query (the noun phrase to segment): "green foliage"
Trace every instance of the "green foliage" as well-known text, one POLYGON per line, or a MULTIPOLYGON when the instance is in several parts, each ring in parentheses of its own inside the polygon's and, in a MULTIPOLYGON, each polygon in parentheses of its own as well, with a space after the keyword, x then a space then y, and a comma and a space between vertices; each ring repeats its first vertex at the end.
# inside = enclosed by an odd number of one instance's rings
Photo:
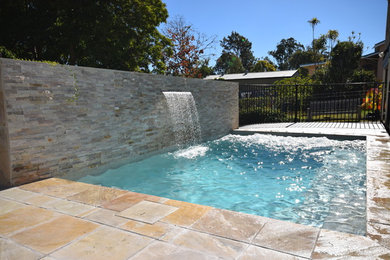
POLYGON ((305 49, 304 48, 304 46, 295 40, 295 39, 291 37, 287 39, 282 39, 278 44, 276 50, 272 51, 269 51, 269 54, 274 57, 277 62, 279 70, 283 70, 294 69, 295 67, 291 65, 289 61, 294 52, 305 49))
POLYGON ((157 26, 166 21, 168 14, 164 3, 160 0, 128 0, 86 1, 56 1, 34 0, 1 0, 0 5, 0 30, 3 34, 0 38, 0 44, 15 53, 17 57, 36 60, 50 60, 65 64, 149 72, 151 67, 155 72, 162 72, 166 69, 162 53, 169 47, 169 40, 158 32, 157 26))
POLYGON ((214 69, 217 73, 224 74, 237 73, 241 73, 245 71, 245 70, 241 62, 241 59, 235 55, 234 54, 225 52, 219 57, 214 68, 214 69))
POLYGON ((252 43, 246 38, 238 33, 233 31, 227 38, 225 36, 221 42, 221 46, 223 49, 223 53, 230 53, 240 58, 242 65, 246 71, 250 71, 255 61, 255 57, 253 56, 252 47, 252 43))
POLYGON ((361 69, 356 69, 348 80, 350 82, 374 82, 376 81, 376 77, 373 71, 369 71, 361 69))
POLYGON ((267 123, 284 122, 288 119, 285 113, 277 109, 273 109, 268 107, 254 107, 249 104, 256 103, 258 98, 246 98, 244 99, 240 99, 240 108, 239 113, 240 125, 246 125, 254 122, 261 123, 267 123))
POLYGON ((311 25, 313 33, 313 50, 314 48, 314 41, 315 37, 314 34, 315 26, 316 26, 320 23, 320 19, 319 21, 316 17, 313 17, 312 19, 307 22, 311 25))
POLYGON ((281 80, 275 81, 274 84, 279 86, 290 85, 309 85, 318 84, 319 82, 314 79, 307 77, 298 76, 296 77, 286 78, 281 80))
POLYGON ((266 60, 258 60, 253 67, 251 71, 252 72, 263 72, 272 71, 276 71, 276 67, 272 64, 266 60))
POLYGON ((3 46, 0 46, 0 58, 7 58, 16 59, 17 57, 14 53, 3 46))
POLYGON ((295 69, 296 69, 300 67, 300 65, 305 64, 314 63, 319 61, 323 59, 323 57, 317 53, 311 50, 305 51, 307 50, 296 50, 291 56, 288 61, 290 68, 295 69))
POLYGON ((352 76, 354 71, 359 67, 359 63, 361 56, 363 48, 363 44, 360 42, 355 43, 351 41, 344 41, 338 43, 333 49, 331 53, 331 59, 329 69, 327 82, 338 82, 340 83, 345 82, 352 76))

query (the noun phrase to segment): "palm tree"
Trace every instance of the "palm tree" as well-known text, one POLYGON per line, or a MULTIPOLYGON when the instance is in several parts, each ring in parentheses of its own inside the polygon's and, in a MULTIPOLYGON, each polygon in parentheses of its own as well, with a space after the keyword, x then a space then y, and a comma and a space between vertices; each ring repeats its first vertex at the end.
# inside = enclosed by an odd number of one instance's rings
POLYGON ((332 51, 334 42, 335 42, 339 35, 338 31, 336 30, 329 30, 327 34, 327 38, 329 39, 330 45, 330 49, 329 54, 332 51))
MULTIPOLYGON (((316 25, 320 23, 320 20, 319 20, 315 17, 313 18, 307 22, 311 24, 313 32, 313 45, 314 43, 314 30, 316 25)), ((313 48, 314 50, 314 45, 313 48)))

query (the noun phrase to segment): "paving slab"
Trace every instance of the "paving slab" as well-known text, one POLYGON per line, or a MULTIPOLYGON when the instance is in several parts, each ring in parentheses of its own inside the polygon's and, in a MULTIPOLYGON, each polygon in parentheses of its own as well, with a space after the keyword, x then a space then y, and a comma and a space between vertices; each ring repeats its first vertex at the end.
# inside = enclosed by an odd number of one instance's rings
POLYGON ((19 188, 15 187, 15 188, 8 189, 6 190, 0 191, 0 197, 2 197, 14 200, 23 202, 27 199, 32 198, 30 197, 40 196, 37 193, 23 190, 19 188))
POLYGON ((12 241, 6 239, 0 238, 0 259, 8 260, 27 259, 31 260, 40 259, 43 255, 39 253, 27 248, 20 245, 12 241))
POLYGON ((159 220, 174 212, 178 209, 177 207, 146 201, 141 201, 133 206, 117 214, 117 216, 123 217, 148 223, 153 224, 159 220))
POLYGON ((97 208, 96 210, 85 216, 82 218, 86 219, 103 224, 110 226, 118 226, 128 222, 128 219, 116 216, 117 212, 115 211, 105 209, 97 208))
POLYGON ((188 227, 195 223, 197 221, 211 209, 211 207, 194 204, 175 200, 167 200, 164 204, 176 207, 179 209, 164 218, 163 217, 162 221, 170 224, 188 227))
POLYGON ((67 199, 82 203, 87 204, 94 206, 99 206, 116 198, 126 193, 127 193, 127 191, 116 189, 106 187, 102 186, 95 185, 81 192, 68 197, 67 198, 67 199))
POLYGON ((76 182, 68 180, 56 178, 51 178, 45 180, 24 185, 20 186, 21 189, 36 192, 41 193, 52 196, 61 198, 65 198, 81 192, 86 190, 94 186, 94 185, 84 183, 76 182))
POLYGON ((255 246, 249 246, 249 248, 242 253, 238 260, 257 260, 262 259, 283 260, 302 260, 307 259, 287 254, 272 250, 255 246))
POLYGON ((154 240, 152 239, 116 229, 108 227, 101 227, 94 232, 85 236, 81 239, 63 248, 50 255, 56 259, 62 259, 66 260, 71 259, 100 260, 104 260, 108 259, 113 260, 123 260, 127 259, 145 247, 154 240))
POLYGON ((170 244, 158 241, 156 241, 130 259, 133 260, 149 260, 153 259, 164 260, 184 260, 182 259, 189 260, 215 260, 222 259, 215 256, 205 254, 199 251, 196 251, 180 247, 170 244))
POLYGON ((19 203, 11 200, 5 199, 0 198, 0 215, 2 215, 6 213, 25 206, 25 204, 19 203))
POLYGON ((295 255, 308 258, 310 257, 314 248, 318 234, 321 229, 308 226, 282 221, 273 220, 269 220, 261 230, 253 241, 254 244, 264 247, 295 255))
POLYGON ((50 209, 69 215, 75 216, 79 216, 84 214, 94 209, 95 209, 95 207, 88 205, 72 201, 65 200, 61 199, 56 199, 58 200, 53 200, 43 205, 46 208, 50 209))
POLYGON ((11 238, 21 244, 29 247, 33 249, 42 253, 47 254, 65 245, 75 239, 92 231, 98 227, 96 224, 89 222, 76 218, 69 216, 61 216, 51 221, 40 225, 35 227, 18 233, 11 238))
POLYGON ((47 221, 59 215, 52 211, 40 208, 36 208, 31 206, 25 206, 8 212, 4 214, 0 215, 0 235, 8 235, 12 233, 47 221))
POLYGON ((239 256, 241 252, 249 246, 247 244, 224 238, 218 237, 211 235, 190 230, 188 230, 177 236, 173 241, 173 243, 179 246, 184 247, 198 251, 204 252, 204 253, 220 257, 223 259, 234 259, 239 256))
POLYGON ((161 202, 162 198, 150 195, 132 192, 127 192, 127 193, 110 201, 103 203, 102 207, 112 210, 117 211, 122 211, 144 200, 152 201, 153 202, 161 202))
POLYGON ((191 227, 191 229, 202 231, 207 233, 241 241, 250 242, 260 230, 266 222, 266 218, 263 218, 258 216, 240 213, 232 211, 217 209, 212 209, 205 214, 202 218, 191 227))
POLYGON ((132 232, 151 237, 158 239, 165 235, 168 231, 169 231, 174 227, 171 225, 169 225, 162 222, 157 222, 153 224, 150 224, 131 220, 120 226, 121 229, 132 231, 132 232))
POLYGON ((344 259, 352 258, 371 259, 390 259, 390 251, 384 247, 366 237, 333 231, 322 229, 312 256, 313 259, 343 258, 344 259))

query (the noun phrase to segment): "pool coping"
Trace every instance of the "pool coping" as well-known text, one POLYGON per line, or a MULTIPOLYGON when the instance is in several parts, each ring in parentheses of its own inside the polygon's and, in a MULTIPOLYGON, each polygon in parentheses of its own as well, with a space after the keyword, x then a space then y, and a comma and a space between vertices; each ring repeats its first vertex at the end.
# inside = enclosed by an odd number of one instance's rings
POLYGON ((0 230, 0 258, 12 256, 16 259, 15 250, 22 254, 38 259, 82 258, 91 254, 91 248, 102 254, 105 246, 98 242, 102 240, 111 243, 104 236, 109 233, 127 242, 113 244, 113 254, 120 259, 150 259, 170 256, 169 259, 179 259, 196 256, 196 259, 256 259, 260 257, 269 258, 298 259, 319 259, 333 257, 349 257, 390 258, 390 136, 379 134, 365 135, 367 146, 367 236, 361 236, 318 228, 252 215, 148 195, 61 179, 53 178, 0 191, 0 230), (53 226, 66 223, 68 228, 75 228, 68 237, 54 239, 53 226), (53 246, 49 246, 52 239, 58 242, 53 246), (85 231, 80 233, 76 233, 76 227, 85 231), (39 234, 41 240, 37 239, 35 234, 39 234), (123 256, 123 250, 129 252, 123 256))

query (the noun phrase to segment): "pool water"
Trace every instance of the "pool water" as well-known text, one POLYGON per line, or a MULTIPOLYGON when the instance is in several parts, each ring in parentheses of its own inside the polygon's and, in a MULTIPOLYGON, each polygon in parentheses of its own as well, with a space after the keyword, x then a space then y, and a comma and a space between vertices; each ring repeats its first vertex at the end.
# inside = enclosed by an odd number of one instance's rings
POLYGON ((335 140, 324 137, 286 137, 270 135, 255 134, 246 136, 236 135, 228 135, 220 139, 211 141, 174 152, 157 155, 141 161, 125 165, 119 168, 109 170, 99 175, 89 175, 77 180, 84 182, 118 188, 179 200, 273 218, 361 235, 365 235, 366 217, 366 190, 365 186, 366 172, 365 140, 335 140))

